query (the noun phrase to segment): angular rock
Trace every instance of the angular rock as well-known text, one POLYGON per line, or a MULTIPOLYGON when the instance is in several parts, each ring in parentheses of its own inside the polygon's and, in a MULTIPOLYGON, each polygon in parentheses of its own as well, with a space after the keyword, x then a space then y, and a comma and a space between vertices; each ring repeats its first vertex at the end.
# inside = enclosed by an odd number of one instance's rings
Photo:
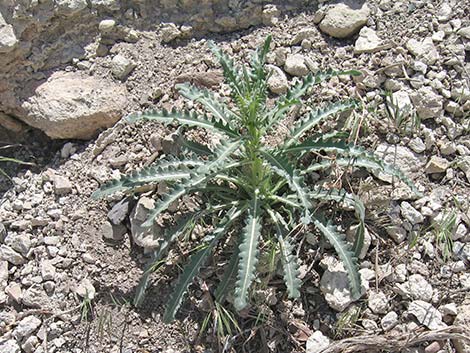
POLYGON ((371 310, 376 314, 383 314, 387 313, 388 305, 389 301, 386 295, 381 291, 372 291, 369 293, 368 300, 368 305, 371 310))
POLYGON ((61 14, 63 14, 67 16, 75 15, 80 11, 86 9, 88 5, 86 0, 56 0, 56 3, 61 14))
POLYGON ((0 292, 6 287, 8 280, 9 275, 8 268, 8 262, 4 260, 1 260, 0 263, 0 292))
POLYGON ((364 2, 360 9, 356 9, 352 8, 346 4, 342 3, 336 4, 329 8, 319 26, 322 32, 336 38, 346 38, 358 32, 366 23, 370 14, 370 10, 366 2, 364 2))
POLYGON ((287 92, 289 86, 287 78, 285 74, 279 67, 272 65, 267 65, 266 68, 270 74, 270 76, 267 82, 268 87, 271 92, 277 94, 283 94, 287 92))
POLYGON ((11 52, 16 46, 19 42, 16 36, 13 28, 14 27, 7 23, 6 22, 1 13, 0 14, 0 54, 5 53, 11 52))
POLYGON ((5 244, 9 246, 14 250, 18 252, 24 256, 28 253, 31 247, 32 243, 30 236, 28 233, 24 233, 16 234, 9 234, 5 240, 5 244))
POLYGON ((384 331, 388 331, 394 327, 398 322, 398 315, 396 312, 392 311, 388 313, 381 319, 381 325, 384 331))
POLYGON ((54 187, 54 191, 56 195, 64 195, 68 194, 72 191, 73 187, 71 183, 68 178, 62 176, 56 175, 54 175, 52 179, 54 187))
POLYGON ((418 322, 422 324, 432 330, 436 330, 441 329, 448 326, 442 322, 442 316, 440 312, 430 304, 424 301, 417 300, 410 303, 408 308, 408 312, 412 314, 417 318, 418 322))
POLYGON ((136 66, 136 64, 131 61, 124 56, 120 54, 117 55, 113 57, 111 64, 111 70, 113 74, 116 78, 120 80, 124 80, 132 71, 136 66))
POLYGON ((6 245, 1 245, 0 248, 0 260, 5 260, 9 262, 14 265, 20 265, 26 263, 26 259, 10 247, 6 245))
POLYGON ((364 27, 359 31, 359 36, 355 43, 354 52, 358 54, 363 53, 372 53, 376 51, 381 49, 382 45, 382 40, 379 38, 374 30, 368 27, 364 27))
POLYGON ((309 70, 306 64, 304 55, 299 54, 289 54, 286 59, 285 65, 284 66, 284 70, 291 75, 300 77, 304 76, 308 74, 309 70))
POLYGON ((155 200, 147 197, 141 197, 138 202, 130 216, 131 229, 131 233, 134 241, 137 245, 149 249, 154 249, 158 247, 159 243, 159 239, 160 229, 155 223, 153 227, 144 227, 140 226, 145 222, 149 213, 154 207, 155 200))
POLYGON ((22 295, 22 289, 20 285, 18 283, 14 282, 10 282, 6 288, 5 287, 5 292, 11 300, 12 300, 17 303, 21 303, 22 295))
POLYGON ((51 303, 49 298, 47 294, 44 290, 40 284, 34 284, 23 293, 22 303, 29 307, 46 309, 50 307, 51 303))
MULTIPOLYGON (((401 146, 395 146, 383 143, 378 145, 375 152, 375 155, 380 158, 387 164, 394 165, 398 168, 409 178, 411 178, 413 174, 419 171, 422 167, 424 163, 422 162, 420 158, 415 155, 409 148, 401 146)), ((391 183, 393 178, 389 174, 378 173, 377 176, 382 180, 391 183)))
POLYGON ((427 174, 444 173, 446 172, 450 165, 449 161, 447 161, 447 159, 440 157, 436 156, 432 156, 428 163, 427 163, 425 167, 425 171, 427 174))
POLYGON ((93 285, 89 279, 87 278, 86 278, 81 281, 79 285, 75 287, 74 292, 83 298, 87 298, 91 300, 95 298, 96 291, 93 285))
POLYGON ((182 33, 180 29, 173 23, 166 23, 168 24, 164 24, 160 31, 161 35, 161 39, 163 43, 168 43, 180 37, 181 37, 182 33))
POLYGON ((413 225, 417 224, 422 223, 424 222, 424 218, 422 214, 418 211, 409 203, 405 201, 404 200, 401 204, 400 208, 402 216, 407 220, 413 225))
POLYGON ((308 339, 306 345, 306 353, 316 353, 320 352, 325 349, 330 345, 330 339, 326 336, 320 331, 315 331, 308 339))
POLYGON ((410 97, 412 101, 418 115, 423 120, 431 118, 438 118, 442 116, 443 110, 443 97, 435 93, 431 87, 423 87, 418 90, 412 93, 410 97))
POLYGON ((40 265, 41 273, 42 278, 44 281, 53 280, 55 279, 56 271, 55 267, 53 266, 51 261, 49 260, 43 260, 40 265))
POLYGON ((410 39, 406 44, 406 48, 418 59, 419 59, 428 65, 432 65, 440 58, 439 53, 437 49, 434 45, 433 41, 431 37, 427 37, 421 41, 414 39, 410 39))
POLYGON ((30 315, 21 320, 16 327, 13 332, 13 335, 16 339, 21 340, 22 338, 30 336, 41 324, 43 322, 38 318, 34 316, 30 315))
POLYGON ((127 232, 127 227, 121 224, 115 225, 109 222, 105 221, 102 225, 100 231, 104 239, 112 241, 121 241, 124 237, 124 236, 127 232))
POLYGON ((107 216, 111 223, 115 225, 119 225, 120 224, 124 221, 127 216, 129 212, 130 203, 129 199, 125 198, 114 205, 108 213, 107 216))
POLYGON ((88 76, 79 72, 56 72, 44 83, 37 87, 34 95, 22 104, 22 108, 26 111, 28 115, 19 117, 30 125, 44 131, 49 137, 59 139, 87 139, 92 137, 98 129, 109 127, 121 118, 123 111, 127 104, 127 90, 123 87, 109 81, 88 76))
MULTIPOLYGON (((457 315, 453 323, 454 325, 468 328, 470 325, 470 304, 466 303, 459 306, 457 311, 458 311, 457 315)), ((470 343, 463 340, 454 339, 453 343, 458 353, 470 353, 470 343)))
POLYGON ((425 301, 431 301, 433 294, 433 288, 423 276, 419 274, 414 274, 409 277, 408 281, 401 283, 396 283, 396 291, 401 295, 413 299, 425 301))
POLYGON ((0 341, 0 353, 20 353, 20 348, 15 339, 8 339, 10 340, 0 341))

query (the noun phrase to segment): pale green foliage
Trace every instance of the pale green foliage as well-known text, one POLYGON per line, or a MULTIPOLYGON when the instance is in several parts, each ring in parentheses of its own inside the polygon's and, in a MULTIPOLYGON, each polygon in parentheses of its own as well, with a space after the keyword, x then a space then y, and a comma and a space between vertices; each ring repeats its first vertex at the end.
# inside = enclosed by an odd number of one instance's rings
POLYGON ((360 252, 363 240, 365 209, 360 199, 344 190, 337 190, 322 183, 308 185, 309 172, 326 172, 333 168, 345 166, 377 170, 394 175, 413 188, 413 184, 399 171, 383 163, 365 150, 341 141, 343 133, 311 134, 312 130, 332 115, 356 108, 358 103, 350 99, 313 110, 295 122, 283 142, 273 147, 264 143, 267 134, 277 134, 278 124, 286 118, 292 108, 301 104, 301 98, 314 86, 329 78, 340 75, 360 75, 357 71, 329 71, 307 76, 274 104, 268 104, 267 74, 263 65, 271 42, 269 37, 253 55, 250 67, 239 67, 223 52, 211 44, 211 48, 222 66, 225 78, 231 90, 232 106, 216 98, 211 92, 184 84, 177 87, 183 96, 202 105, 208 113, 168 111, 154 111, 128 116, 127 121, 132 122, 142 119, 194 128, 203 128, 222 136, 222 142, 212 149, 192 141, 183 141, 183 147, 189 152, 180 160, 161 160, 155 165, 104 185, 94 193, 94 197, 101 197, 117 191, 132 192, 143 185, 154 184, 164 180, 170 187, 170 191, 156 203, 144 225, 152 226, 156 217, 184 195, 195 193, 207 198, 199 211, 189 215, 167 231, 161 240, 160 248, 154 253, 137 290, 135 304, 141 303, 150 275, 158 266, 171 243, 188 234, 197 222, 211 223, 213 229, 193 253, 176 286, 174 295, 170 298, 164 319, 167 323, 172 320, 181 303, 184 294, 201 267, 216 247, 221 246, 233 254, 219 286, 214 292, 216 301, 223 301, 228 290, 235 282, 234 305, 237 310, 245 308, 250 301, 249 290, 255 278, 260 246, 267 240, 277 240, 287 293, 290 298, 300 297, 299 260, 294 250, 294 239, 291 233, 300 226, 316 228, 332 245, 343 262, 350 278, 352 294, 359 297, 360 285, 356 256, 360 252), (327 218, 322 206, 331 201, 352 206, 355 210, 359 225, 354 245, 346 242, 345 238, 327 218))

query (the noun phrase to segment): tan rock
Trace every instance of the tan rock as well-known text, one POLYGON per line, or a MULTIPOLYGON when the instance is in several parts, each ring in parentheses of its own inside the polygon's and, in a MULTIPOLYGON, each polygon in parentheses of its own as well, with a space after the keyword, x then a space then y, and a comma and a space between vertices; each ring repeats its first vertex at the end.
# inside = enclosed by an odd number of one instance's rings
POLYGON ((358 32, 367 22, 370 11, 368 5, 364 2, 362 6, 359 8, 342 3, 337 4, 328 9, 323 19, 320 24, 321 31, 335 38, 346 38, 358 32))

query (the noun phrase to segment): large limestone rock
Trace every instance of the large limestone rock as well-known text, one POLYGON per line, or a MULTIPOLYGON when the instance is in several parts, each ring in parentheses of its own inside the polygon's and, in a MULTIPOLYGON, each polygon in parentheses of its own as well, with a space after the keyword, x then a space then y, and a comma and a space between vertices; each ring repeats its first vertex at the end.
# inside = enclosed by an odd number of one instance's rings
POLYGON ((6 53, 12 51, 18 43, 18 39, 16 37, 12 26, 7 23, 3 17, 1 13, 0 14, 0 53, 6 53))
POLYGON ((319 26, 320 26, 321 31, 335 38, 347 38, 358 32, 367 22, 370 12, 369 8, 365 2, 362 5, 352 2, 340 3, 335 5, 328 9, 324 17, 319 26))
POLYGON ((127 91, 125 87, 106 80, 99 79, 76 72, 65 73, 57 72, 35 90, 35 94, 22 104, 22 108, 26 111, 26 115, 20 118, 28 124, 45 132, 49 137, 57 139, 90 139, 96 131, 101 128, 109 127, 120 119, 127 104, 127 91))

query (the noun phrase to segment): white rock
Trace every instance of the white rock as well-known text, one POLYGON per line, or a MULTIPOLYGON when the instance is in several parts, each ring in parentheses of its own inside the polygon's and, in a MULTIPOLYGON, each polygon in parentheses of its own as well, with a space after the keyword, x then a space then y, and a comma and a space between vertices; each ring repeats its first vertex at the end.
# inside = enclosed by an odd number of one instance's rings
POLYGON ((10 247, 5 245, 1 245, 0 248, 0 260, 5 260, 9 262, 14 265, 20 265, 26 263, 26 259, 24 258, 10 247))
MULTIPOLYGON (((375 154, 385 162, 391 165, 395 165, 409 178, 415 173, 421 170, 424 163, 412 152, 409 148, 401 146, 397 146, 395 151, 395 146, 383 143, 378 145, 376 149, 375 154)), ((392 177, 381 173, 379 173, 378 176, 381 180, 388 182, 392 182, 392 177)))
MULTIPOLYGON (((458 307, 458 313, 453 323, 454 325, 462 327, 470 327, 470 304, 466 303, 458 307)), ((453 340, 452 342, 458 353, 466 353, 470 352, 470 343, 463 340, 453 340)))
POLYGON ((425 151, 426 150, 426 146, 420 137, 416 137, 411 140, 410 141, 408 145, 413 151, 417 153, 421 153, 425 151))
POLYGON ((306 345, 306 353, 316 353, 320 352, 325 349, 330 345, 330 339, 324 335, 321 331, 315 331, 308 339, 306 345))
POLYGON ((417 91, 413 92, 410 96, 417 113, 421 119, 438 118, 443 115, 443 97, 435 93, 431 87, 422 87, 417 91))
POLYGON ((470 26, 466 26, 468 27, 464 27, 460 29, 459 29, 457 33, 462 37, 467 38, 465 39, 470 39, 470 26))
POLYGON ((370 10, 366 2, 364 2, 360 9, 354 9, 343 3, 336 4, 329 8, 326 13, 319 26, 323 32, 333 37, 340 38, 346 38, 358 32, 366 23, 370 14, 370 10))
POLYGON ((131 231, 132 237, 135 243, 139 246, 149 249, 154 249, 158 247, 160 241, 159 237, 161 233, 160 227, 154 223, 154 227, 142 227, 142 225, 145 221, 149 213, 154 207, 155 200, 147 197, 141 197, 135 207, 130 216, 131 231))
POLYGON ((267 84, 270 91, 276 94, 283 94, 287 92, 289 86, 287 78, 285 74, 279 67, 272 65, 267 65, 266 68, 270 74, 270 75, 267 81, 267 84))
POLYGON ((51 306, 50 300, 47 294, 43 289, 42 285, 34 284, 26 290, 23 294, 22 301, 23 304, 29 307, 36 308, 41 308, 46 309, 51 306))
POLYGON ((86 0, 56 0, 55 2, 58 6, 60 12, 67 16, 74 15, 78 12, 87 8, 88 5, 86 0))
POLYGON ((437 13, 437 17, 440 22, 445 22, 449 20, 451 18, 453 14, 453 10, 451 6, 450 6, 448 2, 444 2, 440 7, 437 13))
MULTIPOLYGON (((343 263, 335 259, 334 259, 328 264, 328 268, 324 273, 320 282, 320 288, 329 306, 339 312, 343 311, 350 304, 360 298, 353 298, 350 291, 350 284, 347 273, 344 268, 343 263)), ((369 285, 368 281, 361 277, 361 295, 365 292, 369 285)))
POLYGON ((285 65, 284 66, 284 70, 291 75, 296 76, 304 76, 308 74, 309 70, 306 64, 304 55, 299 54, 289 54, 286 59, 285 65))
POLYGON ((458 312, 458 309, 456 303, 451 303, 443 305, 439 308, 439 311, 443 313, 444 315, 457 316, 458 312))
POLYGON ((53 280, 55 279, 56 271, 55 267, 53 266, 51 261, 49 260, 43 260, 41 263, 40 267, 41 271, 41 275, 44 281, 53 280))
POLYGON ((91 300, 95 298, 96 291, 93 285, 89 279, 87 278, 86 278, 81 281, 79 285, 75 287, 74 292, 83 298, 87 298, 91 300))
POLYGON ((417 300, 410 303, 408 308, 408 312, 412 314, 417 318, 418 322, 422 324, 432 330, 436 330, 441 329, 448 326, 442 322, 442 316, 440 312, 430 304, 421 300, 417 300))
POLYGON ((395 106, 403 113, 409 113, 412 107, 412 103, 408 91, 404 90, 399 90, 395 92, 393 92, 391 98, 387 97, 387 103, 391 105, 391 106, 395 106))
POLYGON ((14 282, 10 282, 6 288, 5 287, 5 292, 11 300, 12 300, 17 303, 21 303, 22 295, 22 290, 21 286, 18 283, 14 282))
POLYGON ((9 246, 14 250, 18 252, 24 256, 28 253, 32 245, 31 236, 27 233, 22 233, 18 234, 12 233, 13 234, 9 234, 5 240, 5 244, 9 246))
POLYGON ((413 39, 408 40, 406 44, 406 48, 418 59, 419 59, 428 65, 432 65, 440 58, 439 53, 435 46, 431 37, 427 37, 421 41, 413 39))
POLYGON ((113 74, 116 78, 120 80, 124 80, 132 71, 136 66, 136 64, 132 62, 124 56, 120 54, 117 55, 113 57, 111 64, 111 70, 113 74))
POLYGON ((387 296, 381 291, 371 291, 368 296, 368 305, 369 307, 372 311, 373 312, 377 314, 383 314, 387 313, 388 305, 389 302, 387 296))
POLYGON ((448 169, 450 165, 449 161, 447 161, 447 159, 440 157, 436 156, 432 156, 429 161, 426 165, 425 168, 425 172, 428 174, 441 173, 445 173, 447 169, 448 169))
POLYGON ((64 195, 68 194, 73 191, 72 190, 73 187, 69 179, 63 176, 58 175, 54 175, 52 178, 54 189, 56 195, 64 195))
POLYGON ((0 14, 0 54, 11 52, 16 46, 19 42, 15 34, 13 27, 9 24, 7 24, 3 17, 1 13, 0 14))
POLYGON ((413 225, 417 224, 422 223, 424 222, 424 218, 422 214, 414 208, 411 204, 404 200, 401 204, 400 208, 402 216, 406 219, 413 225))
POLYGON ((50 138, 67 139, 89 139, 99 128, 109 127, 122 117, 122 113, 127 105, 127 92, 126 88, 109 81, 92 77, 79 72, 56 72, 49 77, 48 81, 38 86, 35 90, 35 94, 21 105, 28 115, 18 117, 30 125, 44 131, 50 138))
POLYGON ((100 22, 98 27, 100 32, 103 33, 110 33, 115 28, 116 22, 115 20, 111 19, 105 19, 100 22))
POLYGON ((21 320, 16 327, 13 332, 13 335, 16 339, 21 340, 22 338, 30 336, 41 324, 42 322, 40 319, 34 316, 30 315, 21 320))
POLYGON ((103 238, 108 240, 115 241, 120 241, 125 237, 123 236, 127 233, 127 229, 126 226, 122 225, 123 224, 114 225, 107 221, 104 221, 100 229, 100 233, 102 234, 103 238))
POLYGON ((5 260, 1 260, 0 263, 0 292, 6 287, 9 275, 8 268, 8 262, 5 260))
POLYGON ((394 327, 398 322, 398 316, 396 312, 392 311, 388 313, 381 319, 381 325, 384 331, 388 331, 394 327))
POLYGON ((418 274, 414 274, 409 277, 408 281, 401 283, 396 283, 396 290, 400 295, 414 299, 418 300, 429 301, 432 299, 433 291, 432 287, 422 275, 418 274))
POLYGON ((374 30, 368 27, 364 27, 359 31, 359 36, 355 43, 354 52, 359 54, 360 53, 372 53, 380 49, 383 41, 379 38, 374 30))
POLYGON ((402 283, 406 281, 408 271, 407 270, 406 264, 398 264, 394 270, 395 278, 396 281, 402 283))
POLYGON ((39 345, 39 339, 35 336, 32 336, 28 337, 24 343, 23 343, 21 348, 27 353, 31 353, 35 352, 36 347, 39 345))
POLYGON ((20 353, 20 348, 17 343, 16 340, 12 339, 11 339, 4 341, 0 341, 0 353, 20 353))

